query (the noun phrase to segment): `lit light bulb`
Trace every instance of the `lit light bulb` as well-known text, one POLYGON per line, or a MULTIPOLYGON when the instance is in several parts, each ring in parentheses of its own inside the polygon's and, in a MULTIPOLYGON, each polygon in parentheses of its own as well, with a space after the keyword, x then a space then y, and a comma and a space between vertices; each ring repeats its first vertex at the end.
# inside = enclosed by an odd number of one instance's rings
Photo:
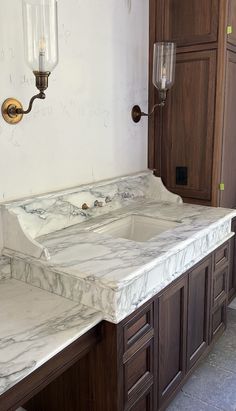
POLYGON ((161 83, 161 89, 164 90, 166 89, 167 78, 166 73, 166 69, 165 64, 162 68, 161 83))
POLYGON ((43 36, 40 40, 39 45, 39 72, 45 72, 46 70, 45 66, 46 48, 46 42, 44 37, 43 36))

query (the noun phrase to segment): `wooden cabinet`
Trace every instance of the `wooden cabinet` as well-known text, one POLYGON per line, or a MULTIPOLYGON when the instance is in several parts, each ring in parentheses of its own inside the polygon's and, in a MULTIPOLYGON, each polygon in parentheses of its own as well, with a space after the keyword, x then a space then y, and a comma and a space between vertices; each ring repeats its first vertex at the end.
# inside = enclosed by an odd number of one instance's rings
MULTIPOLYGON (((198 364, 200 359, 208 352, 212 344, 225 329, 227 318, 228 269, 231 261, 231 255, 228 241, 152 298, 128 317, 118 324, 113 324, 103 321, 33 373, 0 397, 0 411, 9 411, 23 404, 28 411, 51 411, 51 409, 81 411, 152 411, 164 410, 198 364)), ((236 218, 232 223, 235 228, 236 218)))
POLYGON ((188 319, 187 342, 187 370, 191 369, 196 362, 202 355, 208 346, 209 340, 209 331, 210 309, 210 297, 212 273, 211 272, 212 265, 211 264, 211 258, 206 260, 196 268, 190 272, 188 283, 188 319))
POLYGON ((214 132, 215 77, 216 69, 216 52, 211 50, 188 53, 181 53, 177 55, 176 76, 176 82, 175 86, 168 96, 168 101, 163 114, 163 128, 162 133, 163 137, 161 146, 162 152, 162 178, 165 185, 172 191, 184 197, 188 197, 211 200, 211 192, 212 151, 214 132), (185 178, 182 176, 185 169, 185 178), (193 106, 193 110, 188 109, 193 106))
POLYGON ((169 288, 160 298, 159 303, 159 405, 162 405, 174 391, 181 382, 185 375, 186 371, 186 340, 187 318, 187 277, 185 276, 181 281, 177 282, 174 286, 169 288))
POLYGON ((154 42, 162 40, 171 40, 177 42, 177 63, 175 84, 168 94, 166 105, 162 110, 156 110, 155 115, 149 118, 149 168, 154 169, 156 175, 162 177, 164 183, 169 190, 182 196, 186 202, 217 206, 236 208, 236 163, 234 159, 234 155, 236 148, 236 117, 234 111, 236 100, 236 0, 209 1, 201 0, 152 0, 150 4, 150 72, 149 103, 151 108, 158 101, 158 94, 154 88, 152 82, 151 70, 153 62, 152 49, 154 42), (232 33, 227 34, 228 26, 232 26, 232 33))
POLYGON ((218 31, 218 18, 219 0, 177 0, 162 0, 164 9, 164 40, 170 40, 175 42, 179 45, 184 45, 204 43, 217 41, 218 31))
MULTIPOLYGON (((236 163, 235 159, 236 141, 236 118, 235 114, 236 100, 236 54, 228 49, 226 57, 227 59, 226 72, 225 95, 225 101, 224 118, 225 120, 223 132, 222 159, 221 180, 224 184, 224 191, 220 191, 220 206, 232 208, 236 206, 236 163)), ((235 11, 236 13, 236 6, 235 11)))
POLYGON ((227 19, 229 33, 228 34, 227 39, 230 44, 235 45, 236 45, 236 4, 235 0, 228 0, 228 21, 227 19))

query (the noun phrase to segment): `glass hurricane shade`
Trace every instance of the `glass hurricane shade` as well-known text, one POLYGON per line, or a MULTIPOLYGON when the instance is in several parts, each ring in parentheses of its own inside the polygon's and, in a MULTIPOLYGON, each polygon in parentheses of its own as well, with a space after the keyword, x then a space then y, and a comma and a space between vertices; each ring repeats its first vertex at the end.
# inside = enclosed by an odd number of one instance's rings
POLYGON ((153 63, 153 83, 156 88, 163 91, 168 90, 173 86, 175 78, 176 49, 175 43, 167 42, 159 42, 154 44, 153 63))
POLYGON ((40 72, 51 72, 56 66, 58 62, 58 25, 57 4, 57 0, 22 0, 23 20, 24 41, 25 53, 25 58, 28 65, 33 71, 40 72))

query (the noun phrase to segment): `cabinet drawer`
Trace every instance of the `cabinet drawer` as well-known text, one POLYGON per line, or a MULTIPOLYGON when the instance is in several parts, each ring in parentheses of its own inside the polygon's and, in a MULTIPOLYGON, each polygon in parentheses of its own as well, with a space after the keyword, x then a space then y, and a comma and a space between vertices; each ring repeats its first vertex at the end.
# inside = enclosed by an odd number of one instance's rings
POLYGON ((153 320, 153 303, 149 305, 146 308, 141 311, 124 326, 124 353, 146 334, 152 331, 154 327, 153 320))
POLYGON ((132 403, 132 399, 136 398, 138 393, 142 392, 143 387, 151 386, 154 380, 153 375, 154 364, 153 363, 153 339, 147 343, 128 360, 124 365, 125 403, 132 403))
POLYGON ((227 242, 217 249, 214 254, 214 271, 216 271, 224 266, 228 264, 229 258, 229 242, 227 242))
POLYGON ((228 267, 226 267, 226 268, 218 272, 214 275, 213 284, 213 307, 215 308, 221 304, 223 300, 225 300, 227 296, 228 284, 228 267))
POLYGON ((212 330, 211 337, 213 341, 216 338, 225 330, 226 326, 226 312, 227 306, 226 299, 221 305, 221 306, 217 308, 214 312, 212 316, 212 330))

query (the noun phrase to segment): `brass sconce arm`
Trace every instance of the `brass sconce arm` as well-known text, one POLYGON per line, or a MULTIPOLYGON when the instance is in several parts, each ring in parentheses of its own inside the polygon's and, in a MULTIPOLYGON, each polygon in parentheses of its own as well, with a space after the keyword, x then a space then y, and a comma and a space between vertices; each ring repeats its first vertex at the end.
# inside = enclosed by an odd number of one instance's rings
POLYGON ((16 117, 18 115, 23 115, 28 114, 31 112, 33 105, 34 101, 37 99, 45 99, 46 97, 45 93, 44 92, 40 92, 40 93, 32 97, 29 103, 29 106, 27 110, 25 110, 22 108, 17 108, 17 106, 13 104, 8 105, 7 111, 8 115, 12 118, 16 117))
POLYGON ((23 116, 30 113, 33 107, 33 102, 37 99, 45 100, 46 96, 44 92, 48 87, 48 78, 51 72, 34 72, 36 80, 36 86, 40 92, 32 97, 30 100, 29 105, 27 110, 24 110, 22 104, 17 100, 13 98, 9 98, 5 100, 2 106, 2 114, 6 122, 10 124, 16 124, 20 122, 23 116))
POLYGON ((166 91, 162 91, 161 94, 161 100, 160 102, 155 104, 152 109, 149 113, 145 113, 141 111, 141 108, 137 105, 135 105, 132 109, 131 115, 134 122, 137 123, 140 121, 143 116, 151 117, 150 116, 154 113, 156 108, 165 106, 166 95, 166 91))

